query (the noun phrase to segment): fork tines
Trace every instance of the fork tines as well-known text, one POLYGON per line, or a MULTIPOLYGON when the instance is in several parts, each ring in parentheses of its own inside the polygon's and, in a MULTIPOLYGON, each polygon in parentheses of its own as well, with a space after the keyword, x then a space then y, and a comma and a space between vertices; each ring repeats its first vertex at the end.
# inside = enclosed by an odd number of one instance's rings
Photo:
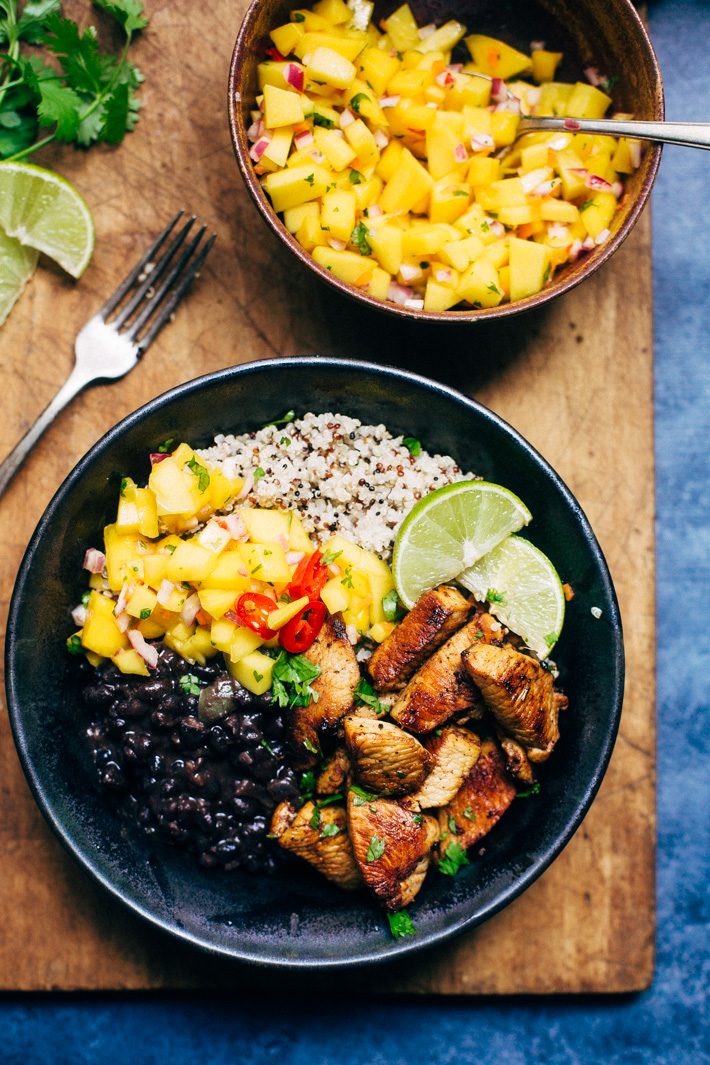
POLYGON ((159 258, 156 258, 184 213, 181 209, 99 311, 99 315, 105 322, 131 292, 130 297, 109 324, 117 331, 127 324, 123 335, 132 341, 140 352, 144 352, 169 319, 201 267, 216 238, 215 233, 197 250, 206 230, 204 224, 186 246, 182 247, 196 219, 192 217, 181 228, 159 258))

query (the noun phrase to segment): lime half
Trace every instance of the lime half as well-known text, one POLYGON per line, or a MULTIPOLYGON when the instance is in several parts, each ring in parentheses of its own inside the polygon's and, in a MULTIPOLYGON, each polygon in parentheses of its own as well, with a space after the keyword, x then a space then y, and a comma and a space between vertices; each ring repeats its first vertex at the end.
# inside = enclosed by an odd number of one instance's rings
POLYGON ((26 163, 0 163, 0 225, 7 235, 13 237, 23 245, 47 254, 76 279, 80 276, 90 260, 94 244, 94 229, 92 217, 84 200, 74 187, 55 173, 26 163))
POLYGON ((0 228, 0 325, 2 325, 15 302, 21 294, 27 282, 34 272, 39 254, 34 248, 24 247, 15 239, 6 235, 4 231, 0 228))
POLYGON ((399 597, 407 608, 411 609, 421 594, 443 582, 456 578, 512 532, 517 531, 531 520, 532 515, 519 498, 504 487, 484 481, 464 481, 437 489, 416 504, 402 523, 395 542, 392 570, 399 597))
POLYGON ((458 581, 481 601, 488 600, 490 612, 512 631, 523 638, 527 646, 536 652, 541 659, 546 658, 556 643, 563 625, 565 609, 565 599, 560 579, 550 560, 536 547, 523 538, 511 535, 500 543, 474 565, 458 576, 458 581))

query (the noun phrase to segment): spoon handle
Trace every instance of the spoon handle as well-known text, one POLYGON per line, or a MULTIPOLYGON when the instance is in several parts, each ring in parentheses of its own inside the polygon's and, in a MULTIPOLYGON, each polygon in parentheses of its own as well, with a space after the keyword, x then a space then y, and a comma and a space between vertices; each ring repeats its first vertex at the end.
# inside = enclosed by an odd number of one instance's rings
POLYGON ((706 149, 710 149, 710 123, 694 123, 603 119, 595 120, 535 116, 522 118, 518 130, 519 135, 529 132, 542 131, 583 132, 620 136, 706 149))

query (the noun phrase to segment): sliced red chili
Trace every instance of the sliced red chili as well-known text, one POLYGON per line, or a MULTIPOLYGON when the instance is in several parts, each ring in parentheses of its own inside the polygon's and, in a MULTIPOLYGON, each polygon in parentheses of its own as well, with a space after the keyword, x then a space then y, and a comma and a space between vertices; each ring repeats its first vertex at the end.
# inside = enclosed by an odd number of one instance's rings
POLYGON ((328 570, 326 566, 322 566, 320 562, 322 551, 318 550, 309 556, 305 556, 299 563, 288 588, 288 593, 292 601, 305 596, 312 600, 318 599, 328 579, 328 570))
POLYGON ((323 625, 326 615, 326 608, 324 603, 319 600, 308 604, 284 626, 279 631, 279 643, 288 651, 294 653, 300 653, 308 649, 314 642, 323 625))
POLYGON ((236 602, 236 619, 233 611, 226 612, 225 616, 232 620, 237 620, 247 627, 251 629, 264 639, 271 639, 276 632, 268 627, 268 616, 277 609, 276 604, 268 596, 258 593, 243 593, 236 602))
POLYGON ((276 61, 281 62, 286 62, 286 57, 281 54, 275 47, 270 47, 272 48, 267 49, 265 54, 270 58, 276 61))

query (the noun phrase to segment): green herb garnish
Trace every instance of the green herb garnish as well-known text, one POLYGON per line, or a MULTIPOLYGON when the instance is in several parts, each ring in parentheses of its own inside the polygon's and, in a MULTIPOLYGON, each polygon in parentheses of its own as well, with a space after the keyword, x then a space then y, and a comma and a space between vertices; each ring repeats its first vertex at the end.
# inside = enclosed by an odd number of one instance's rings
POLYGON ((463 812, 463 816, 470 821, 473 822, 476 820, 476 815, 472 813, 471 807, 467 806, 463 812))
POLYGON ((299 12, 293 12, 291 17, 293 21, 297 23, 301 23, 305 21, 305 15, 299 12))
POLYGON ((266 471, 260 466, 255 469, 253 476, 253 480, 255 485, 260 479, 266 475, 266 471))
POLYGON ((354 185, 359 185, 365 182, 365 179, 363 174, 355 169, 351 169, 349 175, 349 181, 354 185))
POLYGON ((372 686, 362 677, 357 684, 354 691, 354 700, 356 705, 364 705, 372 709, 379 715, 387 713, 389 709, 387 704, 380 702, 372 686))
POLYGON ((139 616, 140 620, 146 620, 150 617, 151 613, 151 608, 141 608, 139 616))
POLYGON ((355 112, 359 113, 363 101, 369 101, 370 97, 364 93, 358 93, 350 100, 350 105, 355 112))
POLYGON ((446 875, 455 876, 461 867, 469 864, 466 854, 466 850, 457 841, 452 841, 447 846, 445 850, 445 857, 439 861, 439 870, 446 875))
POLYGON ((357 785, 351 785, 350 790, 355 796, 353 801, 355 806, 361 806, 365 805, 369 802, 376 800, 377 796, 369 793, 357 785))
POLYGON ((353 229, 351 236, 351 241, 359 250, 361 255, 369 255, 371 252, 371 247, 367 240, 367 227, 362 221, 353 229))
POLYGON ((454 835, 456 835, 458 831, 456 821, 454 815, 449 815, 448 819, 448 823, 449 831, 454 835))
MULTIPOLYGON (((318 126, 327 129, 333 129, 335 125, 334 121, 326 116, 314 111, 313 116, 313 122, 314 126, 318 126)), ((315 82, 317 84, 321 84, 323 83, 315 82)))
POLYGON ((324 825, 320 833, 320 838, 326 838, 333 837, 341 831, 340 826, 334 822, 329 822, 324 825))
POLYGON ((322 556, 320 560, 320 565, 326 567, 334 563, 336 559, 342 555, 342 550, 336 552, 332 552, 326 551, 322 556))
POLYGON ((123 497, 126 489, 128 485, 129 479, 127 478, 122 478, 120 484, 120 496, 123 497))
POLYGON ((199 679, 196 675, 188 673, 181 676, 179 680, 179 685, 185 694, 195 695, 199 695, 200 691, 199 679))
POLYGON ((81 605, 87 606, 90 599, 91 591, 87 589, 83 594, 81 598, 81 605))
POLYGON ((67 650, 70 654, 77 655, 84 653, 84 648, 81 642, 81 638, 77 633, 67 639, 66 644, 67 650))
POLYGON ((506 605, 506 599, 504 595, 491 588, 487 589, 486 598, 489 603, 495 603, 501 605, 506 605))
MULTIPOLYGON (((292 708, 307 705, 312 700, 317 702, 318 694, 310 685, 320 674, 320 667, 303 656, 282 650, 274 664, 272 672, 273 683, 272 696, 279 706, 292 708)), ((306 748, 316 754, 317 750, 310 741, 304 741, 306 748)))
POLYGON ((384 839, 380 839, 375 832, 372 837, 366 854, 366 862, 369 863, 379 860, 383 855, 386 848, 386 844, 384 839))
POLYGON ((314 173, 312 173, 308 175, 303 179, 312 187, 314 183, 315 178, 314 173))
POLYGON ((341 584, 351 589, 355 586, 354 585, 352 574, 352 567, 349 566, 345 571, 345 575, 341 581, 341 584))
POLYGON ((415 934, 416 930, 415 926, 405 909, 393 914, 391 913, 387 914, 391 933, 395 940, 402 936, 415 934))
POLYGON ((209 486, 210 482, 210 476, 207 469, 203 466, 194 457, 186 463, 187 466, 197 479, 198 483, 198 488, 201 493, 205 492, 209 486))
POLYGON ((313 771, 307 771, 302 775, 299 787, 301 795, 304 799, 308 799, 315 792, 316 786, 316 778, 313 771))
POLYGON ((174 438, 168 438, 163 444, 158 447, 158 453, 165 454, 167 453, 170 447, 174 442, 174 438))
POLYGON ((263 428, 291 423, 295 418, 295 410, 289 410, 284 416, 278 419, 266 423, 261 427, 263 428))
POLYGON ((394 622, 403 611, 401 608, 399 598, 395 589, 391 589, 381 600, 383 612, 387 621, 394 622))
POLYGON ((404 437, 402 443, 409 451, 413 457, 418 457, 421 453, 421 444, 418 439, 411 437, 404 437))
POLYGON ((532 795, 538 794, 540 790, 540 786, 538 782, 533 783, 528 790, 522 791, 517 792, 516 798, 521 798, 528 797, 532 795))

